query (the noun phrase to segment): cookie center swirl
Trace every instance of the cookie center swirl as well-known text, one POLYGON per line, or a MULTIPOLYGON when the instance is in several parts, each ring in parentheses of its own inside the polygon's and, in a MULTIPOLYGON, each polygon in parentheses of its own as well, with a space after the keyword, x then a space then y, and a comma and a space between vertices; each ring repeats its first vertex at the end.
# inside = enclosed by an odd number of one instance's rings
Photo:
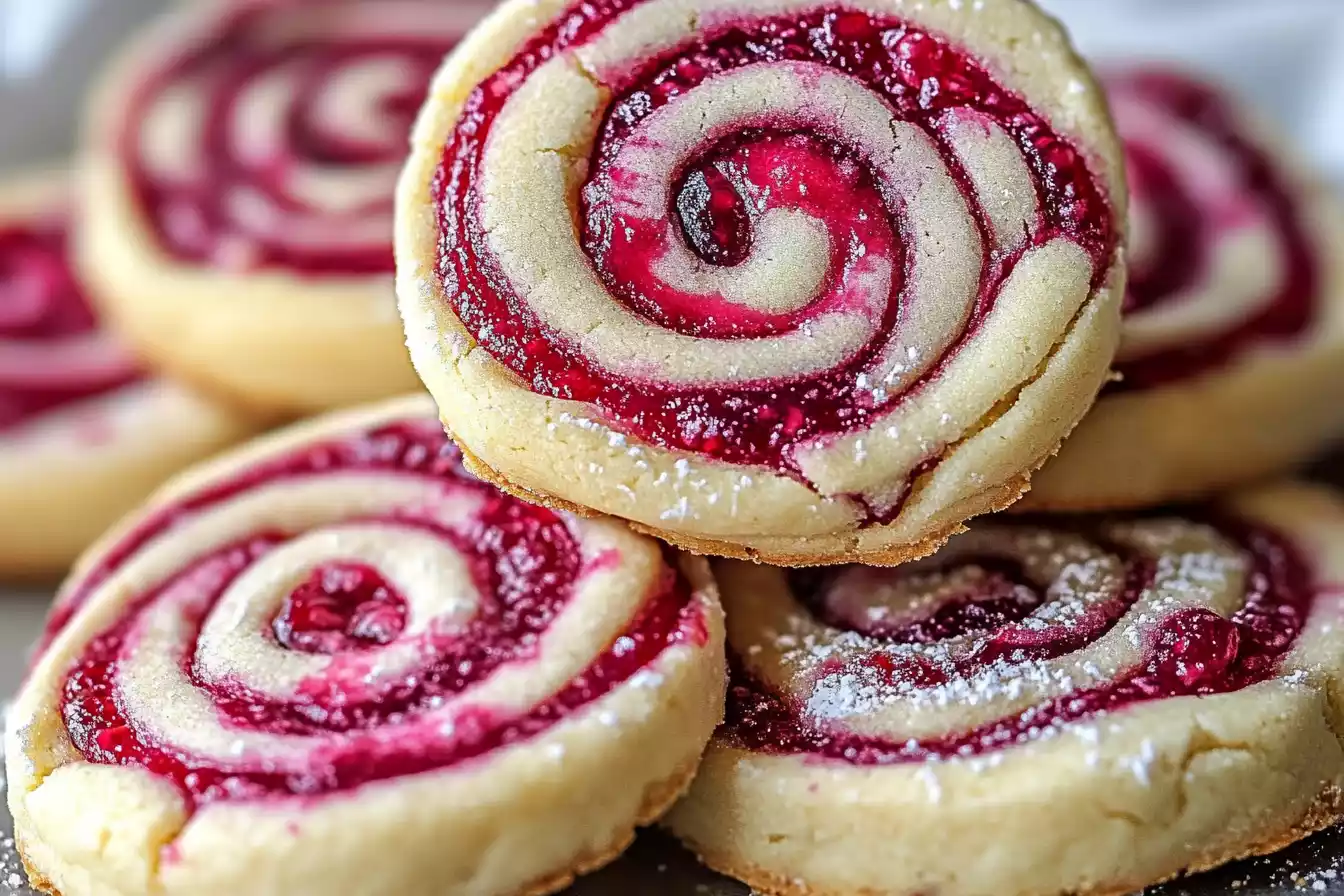
POLYGON ((916 572, 857 566, 823 572, 803 570, 790 573, 792 593, 828 625, 897 643, 927 644, 962 635, 987 634, 1023 618, 1044 600, 1040 589, 1028 579, 1019 565, 994 556, 979 559, 969 558, 952 567, 916 572))
POLYGON ((1297 639, 1315 597, 1309 569, 1291 546, 1275 533, 1227 519, 1208 524, 1171 520, 1101 524, 1074 532, 1023 525, 976 530, 951 542, 935 559, 892 570, 857 568, 788 574, 729 573, 787 583, 785 599, 765 583, 726 580, 733 673, 725 734, 745 748, 765 752, 800 753, 860 764, 878 764, 973 755, 1060 734, 1068 726, 1145 701, 1236 691, 1272 676, 1297 639))
POLYGON ((426 0, 343 0, 334 4, 303 0, 280 4, 244 4, 210 23, 210 32, 159 67, 135 94, 120 142, 135 196, 163 247, 180 258, 236 269, 281 268, 313 275, 381 274, 393 270, 391 239, 392 194, 411 125, 438 64, 472 23, 470 8, 426 0))
POLYGON ((26 226, 0 226, 0 430, 15 426, 63 405, 108 392, 135 381, 140 375, 130 354, 99 330, 93 314, 67 262, 65 226, 60 219, 26 226))
POLYGON ((573 7, 474 92, 448 141, 438 183, 445 294, 457 316, 491 355, 541 394, 589 403, 615 429, 657 446, 785 473, 828 495, 858 495, 881 515, 900 502, 889 469, 912 470, 989 413, 1004 391, 969 400, 965 420, 918 405, 919 386, 973 362, 998 320, 1034 314, 1043 329, 1064 330, 1107 266, 1114 243, 1111 210, 1078 149, 966 50, 892 16, 798 3, 737 3, 730 14, 711 0, 676 5, 667 0, 602 0, 573 7), (891 447, 880 476, 862 463, 873 443, 930 417, 930 438, 891 447), (1058 304, 1034 307, 1030 282, 1056 277, 1058 304))
POLYGON ((115 621, 83 647, 65 681, 61 709, 72 743, 90 762, 139 766, 175 784, 191 808, 215 801, 329 793, 384 779, 440 769, 534 737, 618 688, 677 643, 704 643, 704 622, 688 583, 654 546, 613 525, 583 524, 502 495, 463 471, 458 456, 433 419, 391 426, 284 456, 165 509, 127 536, 64 599, 59 627, 99 594, 126 594, 115 621))
POLYGON ((1217 369, 1257 344, 1300 338, 1316 317, 1322 286, 1321 260, 1308 235, 1309 222, 1287 174, 1235 108, 1212 88, 1172 72, 1140 71, 1117 74, 1108 84, 1118 127, 1125 142, 1131 189, 1131 264, 1124 339, 1118 365, 1125 378, 1114 389, 1150 387, 1217 369))
POLYGON ((283 606, 271 625, 278 641, 286 647, 307 652, 333 654, 345 650, 384 645, 395 639, 404 629, 407 611, 404 598, 374 568, 358 564, 329 564, 314 570, 307 580, 286 598, 283 606))

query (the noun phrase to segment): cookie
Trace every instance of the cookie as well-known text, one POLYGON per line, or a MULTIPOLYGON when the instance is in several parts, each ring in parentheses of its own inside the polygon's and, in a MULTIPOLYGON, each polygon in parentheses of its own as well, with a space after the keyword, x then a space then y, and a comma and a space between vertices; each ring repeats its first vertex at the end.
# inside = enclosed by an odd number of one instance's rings
POLYGON ((1107 84, 1128 159, 1132 192, 1130 278, 1117 368, 1120 375, 1058 455, 1036 478, 1025 507, 1084 509, 1135 507, 1203 496, 1298 464, 1344 433, 1344 221, 1332 186, 1297 162, 1269 127, 1216 87, 1172 70, 1142 67, 1113 73, 1107 84))
POLYGON ((1280 483, 1185 515, 996 519, 955 538, 935 556, 891 571, 855 566, 800 572, 728 562, 716 568, 727 616, 731 673, 727 717, 686 800, 669 816, 668 826, 711 866, 770 894, 845 896, 1041 896, 1128 893, 1182 873, 1273 850, 1332 822, 1340 812, 1344 719, 1334 698, 1344 680, 1344 499, 1320 487, 1280 483))
POLYGON ((148 374, 120 341, 100 328, 66 254, 71 213, 67 178, 54 172, 0 186, 0 579, 58 577, 92 541, 176 470, 252 433, 257 421, 182 386, 148 374))
POLYGON ((487 4, 430 0, 248 0, 181 5, 152 26, 117 59, 90 107, 86 224, 79 232, 79 253, 85 275, 122 330, 155 362, 261 408, 304 412, 402 394, 416 387, 393 299, 392 199, 409 129, 436 66, 487 4))
POLYGON ((20 849, 40 886, 67 896, 90 894, 541 894, 561 889, 573 875, 604 864, 684 789, 721 714, 724 684, 722 616, 704 560, 677 557, 616 521, 575 519, 517 501, 466 473, 423 396, 303 425, 184 475, 82 562, 58 599, 49 642, 11 711, 6 738, 10 806, 20 849))
POLYGON ((456 440, 501 487, 548 502, 622 517, 663 538, 698 551, 801 565, 853 560, 890 564, 928 553, 972 516, 1010 503, 1095 398, 1118 340, 1124 167, 1101 95, 1059 27, 1028 3, 1002 0, 962 4, 851 0, 825 7, 789 0, 604 0, 580 5, 512 0, 488 17, 441 69, 413 137, 413 153, 398 190, 398 296, 413 360, 456 440))

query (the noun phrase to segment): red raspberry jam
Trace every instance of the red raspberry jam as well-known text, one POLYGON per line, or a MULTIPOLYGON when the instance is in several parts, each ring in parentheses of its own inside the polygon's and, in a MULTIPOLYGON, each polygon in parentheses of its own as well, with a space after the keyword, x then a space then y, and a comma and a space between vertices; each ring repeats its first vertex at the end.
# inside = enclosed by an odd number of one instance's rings
MULTIPOLYGON (((732 673, 726 720, 720 734, 735 746, 769 754, 798 754, 859 765, 878 765, 973 756, 1028 742, 1078 723, 1149 701, 1235 692, 1274 676, 1303 629, 1317 591, 1307 562, 1284 537, 1260 526, 1222 518, 1215 523, 1222 534, 1240 546, 1248 562, 1245 605, 1228 619, 1202 608, 1179 609, 1162 620, 1150 633, 1142 662, 1111 681, 1075 691, 975 729, 897 742, 817 724, 789 699, 753 676, 740 658, 730 657, 732 673)), ((1074 623, 1029 628, 1018 624, 1019 610, 1000 597, 1005 581, 1013 581, 1020 601, 1022 588, 1034 591, 1039 604, 1046 583, 1031 583, 999 559, 970 558, 960 562, 990 569, 981 593, 957 594, 932 617, 901 629, 863 631, 896 644, 965 636, 974 643, 963 658, 945 663, 875 651, 847 667, 821 669, 826 672, 853 672, 888 688, 932 687, 987 669, 999 661, 1047 660, 1080 650, 1113 628, 1153 579, 1155 563, 1111 545, 1125 561, 1126 571, 1114 596, 1074 623)), ((827 585, 840 571, 795 574, 791 579, 795 594, 809 608, 825 608, 827 585)), ((829 625, 862 632, 822 609, 817 614, 829 625)))
MULTIPOLYGON (((197 665, 206 621, 241 574, 301 532, 260 531, 188 562, 168 582, 128 602, 122 618, 84 647, 65 679, 61 710, 75 748, 90 762, 141 767, 175 784, 191 808, 219 801, 327 794, 382 780, 448 768, 538 735, 619 687, 677 643, 705 644, 708 632, 691 588, 670 557, 657 584, 622 634, 568 684, 528 709, 507 709, 465 702, 448 731, 415 720, 508 666, 527 665, 543 650, 543 637, 589 570, 567 518, 505 495, 465 473, 459 454, 432 419, 390 425, 297 451, 265 463, 160 511, 121 540, 62 600, 50 631, 55 635, 103 581, 147 545, 222 505, 271 484, 322 476, 393 475, 424 480, 427 500, 448 489, 445 499, 480 502, 470 527, 449 530, 412 506, 385 518, 357 520, 362 525, 407 527, 443 540, 466 559, 481 606, 461 631, 432 631, 414 636, 415 668, 390 683, 369 680, 368 649, 401 638, 408 623, 406 602, 375 569, 352 560, 324 563, 295 589, 270 625, 272 638, 283 648, 331 656, 331 665, 293 694, 262 693, 241 682, 206 680, 197 665), (197 756, 139 728, 119 699, 121 666, 136 654, 136 623, 169 595, 183 593, 183 582, 192 582, 183 612, 193 628, 182 656, 182 674, 194 690, 208 697, 226 730, 321 739, 300 772, 279 773, 265 761, 242 755, 224 765, 217 757, 197 756)), ((603 569, 611 559, 600 555, 590 565, 603 569)))
MULTIPOLYGON (((118 140, 134 197, 161 249, 182 260, 240 270, 280 269, 317 278, 392 273, 391 218, 395 172, 405 154, 410 129, 432 77, 458 36, 445 36, 444 17, 467 20, 459 9, 424 1, 422 31, 385 22, 374 28, 361 21, 380 5, 376 0, 288 0, 282 3, 246 3, 222 13, 211 29, 157 68, 133 95, 118 140), (157 106, 177 91, 206 112, 173 153, 174 165, 166 167, 147 143, 162 136, 148 132, 157 106), (386 192, 352 202, 342 195, 329 202, 320 194, 331 179, 375 176, 387 180, 386 192), (369 221, 388 220, 387 229, 370 232, 369 221)), ((405 17, 406 4, 383 3, 397 21, 405 17)))
MULTIPOLYGON (((1218 90, 1184 75, 1165 70, 1123 72, 1108 80, 1108 89, 1193 129, 1235 167, 1237 189, 1244 193, 1246 205, 1264 213, 1272 224, 1273 252, 1281 260, 1282 274, 1273 296, 1252 316, 1185 346, 1125 360, 1117 366, 1124 378, 1110 387, 1113 391, 1150 388, 1218 370, 1258 344, 1291 342, 1307 332, 1319 314, 1323 285, 1322 260, 1312 242, 1307 214, 1286 171, 1248 130, 1244 116, 1218 90)), ((1213 242, 1224 223, 1198 204, 1169 165, 1163 145, 1149 145, 1150 136, 1127 136, 1125 115, 1118 116, 1136 205, 1145 204, 1155 228, 1153 256, 1131 264, 1126 309, 1133 314, 1161 305, 1202 286, 1210 265, 1213 242)))
POLYGON ((333 654, 365 647, 385 645, 395 640, 404 628, 407 610, 404 598, 373 567, 356 563, 335 563, 317 568, 287 599, 272 625, 276 639, 286 647, 307 652, 333 654))
POLYGON ((139 379, 141 375, 124 352, 111 346, 110 340, 100 346, 89 340, 97 334, 98 324, 83 291, 72 272, 66 254, 65 222, 57 218, 28 225, 0 225, 0 432, 23 423, 64 405, 116 390, 139 379))

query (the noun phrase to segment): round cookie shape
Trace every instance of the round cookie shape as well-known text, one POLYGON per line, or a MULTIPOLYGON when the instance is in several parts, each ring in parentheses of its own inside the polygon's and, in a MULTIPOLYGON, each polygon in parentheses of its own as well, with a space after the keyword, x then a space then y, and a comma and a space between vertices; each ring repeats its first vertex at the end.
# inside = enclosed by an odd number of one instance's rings
POLYGON ((666 824, 711 866, 770 894, 1001 896, 1130 893, 1173 876, 1276 849, 1336 819, 1344 768, 1340 711, 1332 696, 1344 680, 1344 499, 1320 487, 1280 483, 1183 516, 996 519, 958 536, 933 557, 892 570, 853 566, 794 572, 734 562, 716 568, 728 617, 730 680, 727 718, 708 751, 695 785, 666 824))
POLYGON ((473 468, 507 490, 558 506, 606 513, 693 550, 799 566, 858 560, 885 565, 928 554, 973 515, 1010 504, 1095 398, 1116 345, 1122 282, 1123 163, 1100 92, 1058 26, 1027 3, 1000 0, 971 4, 860 0, 825 5, 797 0, 612 0, 583 4, 513 0, 487 18, 441 69, 413 136, 413 153, 398 190, 398 297, 413 361, 473 468))
POLYGON ((436 0, 246 0, 182 5, 148 28, 115 63, 91 106, 84 223, 79 232, 79 255, 85 275, 122 330, 156 363, 262 408, 305 412, 398 395, 416 387, 393 299, 392 207, 395 183, 411 125, 436 66, 486 7, 484 2, 443 3, 436 0))
POLYGON ((101 329, 66 253, 71 212, 68 179, 62 173, 44 173, 0 186, 0 578, 34 579, 58 576, 107 528, 176 470, 252 433, 257 422, 179 385, 148 375, 120 341, 101 329))
POLYGON ((1110 72, 1106 85, 1126 150, 1131 184, 1130 273, 1117 371, 1120 375, 1053 460, 1038 475, 1022 508, 1093 509, 1136 507, 1204 496, 1299 464, 1344 432, 1344 221, 1331 185, 1299 163, 1268 127, 1217 88, 1193 76, 1168 69, 1140 68, 1110 72))
POLYGON ((548 893, 613 857, 684 789, 721 714, 724 688, 722 619, 705 561, 676 555, 614 520, 580 520, 514 499, 465 473, 424 396, 305 424, 180 477, 81 564, 58 598, 47 645, 11 712, 5 751, 17 842, 37 882, 62 895, 107 894, 548 893))

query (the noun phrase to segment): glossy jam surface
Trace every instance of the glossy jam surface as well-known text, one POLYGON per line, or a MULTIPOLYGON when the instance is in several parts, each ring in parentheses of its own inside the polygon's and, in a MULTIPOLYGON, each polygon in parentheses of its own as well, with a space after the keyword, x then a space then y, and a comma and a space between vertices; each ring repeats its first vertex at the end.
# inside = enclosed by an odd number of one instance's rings
POLYGON ((501 494, 463 471, 458 454, 432 420, 394 425, 282 456, 166 509, 131 533, 63 601, 61 616, 66 620, 101 582, 145 546, 227 501, 271 484, 324 475, 369 472, 415 477, 465 490, 480 504, 469 530, 437 528, 425 519, 390 517, 385 522, 443 539, 466 560, 482 603, 462 629, 413 635, 416 659, 410 671, 389 682, 370 677, 368 651, 398 638, 410 623, 406 602, 377 570, 355 561, 326 562, 292 590, 266 635, 281 649, 330 656, 330 665, 289 695, 258 691, 239 680, 207 678, 200 669, 209 619, 239 577, 299 534, 263 530, 197 558, 151 592, 134 598, 120 621, 87 644, 65 680, 61 707, 68 733, 79 751, 91 762, 143 767, 175 784, 192 808, 217 801, 326 794, 390 778, 443 769, 535 736, 623 684, 676 643, 705 643, 704 619, 687 580, 669 564, 616 643, 604 646, 578 676, 527 710, 504 710, 466 699, 447 724, 417 721, 507 666, 525 665, 537 656, 541 637, 569 602, 579 581, 604 560, 585 561, 569 523, 561 516, 501 494), (195 755, 139 728, 119 697, 122 666, 136 656, 140 620, 187 585, 183 613, 195 635, 182 654, 182 676, 214 707, 225 730, 277 738, 311 737, 320 743, 303 758, 303 768, 285 771, 243 752, 228 761, 195 755))
MULTIPOLYGON (((757 752, 807 755, 861 765, 875 765, 974 756, 1035 739, 1045 732, 1148 701, 1191 695, 1205 696, 1236 691, 1272 677, 1299 637, 1317 590, 1307 563, 1285 539, 1273 531, 1224 518, 1216 523, 1220 531, 1239 546, 1248 562, 1245 605, 1228 619, 1202 607, 1172 611, 1150 631, 1140 664, 1110 681, 1075 691, 976 729, 935 737, 894 741, 819 726, 783 695, 775 693, 747 671, 744 661, 734 658, 726 721, 721 733, 731 743, 757 752)), ((965 636, 975 644, 962 658, 948 664, 923 661, 896 662, 879 650, 856 660, 868 677, 874 672, 891 687, 931 687, 987 669, 1000 660, 1042 660, 1063 656, 1092 643, 1119 620, 1153 579, 1154 563, 1133 554, 1126 559, 1123 583, 1112 598, 1080 624, 1026 627, 1015 622, 1016 611, 994 613, 1004 578, 990 574, 985 592, 957 596, 925 624, 927 631, 909 627, 880 635, 894 643, 917 643, 921 638, 965 636), (973 614, 966 611, 975 602, 984 602, 985 611, 973 614)), ((825 578, 794 579, 797 594, 808 606, 817 606, 825 578)), ((825 622, 840 625, 832 613, 825 622)))
POLYGON ((63 405, 109 392, 138 380, 140 373, 123 353, 97 344, 98 324, 87 300, 67 261, 65 222, 58 216, 49 221, 22 226, 0 224, 0 430, 18 425, 63 405))
POLYGON ((376 569, 364 564, 342 563, 326 565, 313 571, 307 579, 287 597, 281 611, 273 621, 272 628, 278 642, 291 649, 317 653, 332 654, 354 649, 389 644, 404 630, 407 610, 405 601, 376 569))
POLYGON ((120 146, 132 190, 162 249, 181 259, 238 270, 279 269, 313 277, 389 273, 394 269, 390 222, 395 174, 405 153, 409 132, 434 72, 460 36, 443 34, 442 17, 463 18, 461 10, 432 3, 381 3, 377 0, 286 0, 282 3, 246 3, 221 14, 212 27, 158 67, 140 86, 126 115, 120 146), (158 121, 181 93, 203 113, 174 125, 191 133, 166 136, 158 121), (397 20, 416 5, 425 28, 360 26, 358 14, 376 15, 381 5, 397 20), (169 138, 178 142, 168 150, 151 144, 169 138), (387 227, 368 227, 384 219, 387 227))
MULTIPOLYGON (((1275 156, 1249 133, 1243 115, 1215 88, 1174 72, 1140 71, 1109 78, 1110 90, 1129 96, 1194 129, 1234 167, 1237 186, 1249 206, 1265 213, 1272 225, 1273 253, 1283 268, 1274 293, 1253 315, 1177 349, 1126 359, 1117 366, 1124 378, 1110 388, 1118 390, 1147 388, 1214 371, 1260 343, 1289 342, 1306 334, 1319 312, 1323 286, 1322 260, 1311 239, 1308 222, 1296 188, 1275 156)), ((1223 221, 1211 220, 1167 165, 1162 147, 1125 135, 1125 116, 1118 117, 1136 203, 1147 205, 1156 231, 1151 242, 1157 248, 1152 258, 1131 266, 1126 311, 1134 314, 1159 307, 1199 288, 1210 271, 1213 236, 1223 221)))
MULTIPOLYGON (((748 257, 757 220, 773 210, 786 210, 826 222, 830 231, 849 232, 849 241, 836 241, 830 248, 829 269, 840 272, 858 255, 893 256, 899 254, 898 239, 887 216, 879 187, 865 165, 848 149, 818 135, 750 129, 721 141, 680 175, 674 215, 688 244, 706 262, 728 268, 748 257)), ((654 103, 648 111, 618 108, 612 111, 605 134, 607 150, 585 192, 584 246, 609 289, 623 302, 660 326, 699 337, 734 338, 768 335, 798 329, 816 312, 816 301, 796 313, 771 314, 723 300, 706 309, 703 296, 686 294, 653 273, 664 250, 659 220, 630 218, 612 210, 611 198, 622 178, 633 176, 614 161, 620 148, 628 142, 641 114, 659 109, 654 103)))
MULTIPOLYGON (((986 117, 1010 135, 1039 185, 1041 216, 1026 248, 984 258, 974 312, 950 353, 981 323, 1022 251, 1061 235, 1083 247, 1101 276, 1116 242, 1110 204, 1075 146, 1051 129, 1045 118, 995 81, 971 53, 898 19, 825 9, 811 13, 706 23, 692 41, 665 56, 609 77, 612 96, 595 142, 577 213, 582 248, 611 295, 651 325, 696 337, 745 338, 806 329, 816 307, 776 314, 691 296, 653 274, 656 240, 645 224, 614 212, 612 196, 642 173, 621 167, 622 151, 638 141, 649 117, 714 79, 756 65, 819 65, 856 79, 890 106, 895 119, 912 122, 933 138, 982 230, 989 226, 946 142, 946 112, 963 109, 986 117)), ((612 428, 658 446, 797 476, 793 449, 821 438, 860 430, 901 400, 899 394, 876 399, 859 374, 881 348, 871 343, 843 364, 816 376, 738 384, 671 385, 601 369, 573 345, 556 338, 527 308, 500 269, 475 210, 490 129, 517 88, 545 62, 593 39, 642 0, 596 0, 571 7, 474 92, 448 141, 436 183, 443 243, 439 259, 446 297, 477 341, 539 394, 591 403, 612 428)), ((900 210, 889 207, 869 166, 832 135, 767 124, 716 137, 681 171, 661 217, 674 222, 697 259, 712 266, 732 267, 748 256, 760 216, 778 210, 797 212, 821 223, 830 235, 830 273, 817 302, 850 302, 879 307, 879 336, 896 327, 907 285, 901 273, 908 261, 900 210), (895 258, 891 294, 854 296, 840 281, 867 257, 895 258)))

